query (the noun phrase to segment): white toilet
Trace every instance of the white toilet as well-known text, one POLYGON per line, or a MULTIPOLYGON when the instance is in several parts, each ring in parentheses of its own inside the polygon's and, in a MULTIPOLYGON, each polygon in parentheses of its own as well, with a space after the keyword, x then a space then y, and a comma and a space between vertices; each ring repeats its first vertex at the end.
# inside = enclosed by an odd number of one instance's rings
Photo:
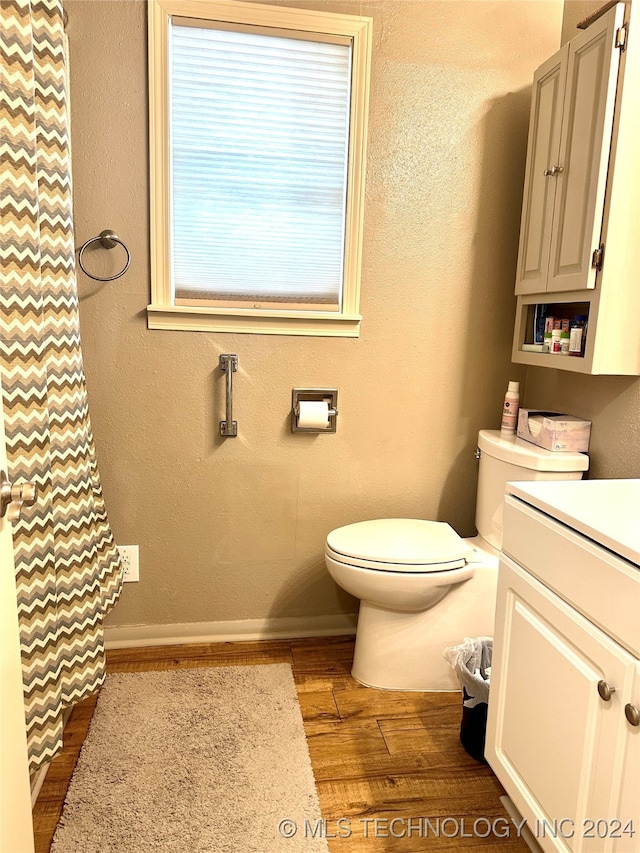
POLYGON ((441 654, 444 648, 461 642, 466 637, 493 635, 499 549, 502 542, 503 498, 507 481, 580 479, 590 464, 587 454, 548 451, 517 438, 504 436, 498 431, 483 430, 478 437, 479 474, 476 509, 477 537, 463 539, 446 523, 412 519, 380 519, 351 524, 332 531, 326 540, 325 559, 329 573, 344 590, 361 599, 352 672, 353 676, 364 685, 383 689, 428 691, 459 689, 457 678, 441 654))

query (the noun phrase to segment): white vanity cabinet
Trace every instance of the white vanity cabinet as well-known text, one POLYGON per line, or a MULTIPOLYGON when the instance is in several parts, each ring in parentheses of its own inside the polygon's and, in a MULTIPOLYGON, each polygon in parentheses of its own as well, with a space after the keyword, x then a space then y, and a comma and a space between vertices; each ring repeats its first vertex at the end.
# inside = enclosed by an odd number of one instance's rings
POLYGON ((579 34, 539 68, 534 76, 516 282, 517 308, 512 361, 585 373, 640 374, 640 242, 636 232, 640 208, 640 31, 639 2, 631 4, 618 3, 579 34), (534 344, 535 305, 548 305, 548 313, 557 318, 589 317, 584 356, 571 357, 531 351, 525 345, 534 344))
POLYGON ((582 853, 638 853, 640 849, 640 524, 640 480, 511 484, 505 501, 503 550, 500 563, 486 748, 486 758, 543 850, 582 853))

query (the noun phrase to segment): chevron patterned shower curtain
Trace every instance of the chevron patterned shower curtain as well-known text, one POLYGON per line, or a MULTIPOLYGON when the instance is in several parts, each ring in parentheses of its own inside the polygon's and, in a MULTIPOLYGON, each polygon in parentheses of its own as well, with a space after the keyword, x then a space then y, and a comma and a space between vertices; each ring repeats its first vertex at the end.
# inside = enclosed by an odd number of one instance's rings
POLYGON ((90 425, 80 346, 71 201, 65 53, 61 0, 2 0, 0 15, 0 169, 2 216, 0 239, 0 341, 9 477, 13 482, 35 481, 39 499, 13 528, 28 743, 32 771, 54 756, 62 742, 62 711, 97 689, 105 678, 102 618, 121 593, 122 572, 103 503, 90 425))

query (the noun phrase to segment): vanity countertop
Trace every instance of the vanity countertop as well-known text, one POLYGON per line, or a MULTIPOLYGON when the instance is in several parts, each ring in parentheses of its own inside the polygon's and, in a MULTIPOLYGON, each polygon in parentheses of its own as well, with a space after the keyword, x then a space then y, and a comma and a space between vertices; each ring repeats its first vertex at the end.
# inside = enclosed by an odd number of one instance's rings
POLYGON ((537 481, 508 483, 507 492, 581 533, 634 564, 640 568, 640 479, 537 481))

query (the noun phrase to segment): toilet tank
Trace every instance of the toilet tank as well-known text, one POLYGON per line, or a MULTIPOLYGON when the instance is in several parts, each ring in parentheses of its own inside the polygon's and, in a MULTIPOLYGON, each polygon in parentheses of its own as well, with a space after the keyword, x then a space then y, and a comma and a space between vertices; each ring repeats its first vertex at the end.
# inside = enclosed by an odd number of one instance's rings
POLYGON ((581 479, 589 464, 589 457, 583 453, 546 450, 514 436, 505 436, 499 431, 481 430, 478 437, 479 470, 476 505, 476 527, 481 537, 499 551, 502 543, 503 505, 506 483, 510 481, 561 480, 581 479))

